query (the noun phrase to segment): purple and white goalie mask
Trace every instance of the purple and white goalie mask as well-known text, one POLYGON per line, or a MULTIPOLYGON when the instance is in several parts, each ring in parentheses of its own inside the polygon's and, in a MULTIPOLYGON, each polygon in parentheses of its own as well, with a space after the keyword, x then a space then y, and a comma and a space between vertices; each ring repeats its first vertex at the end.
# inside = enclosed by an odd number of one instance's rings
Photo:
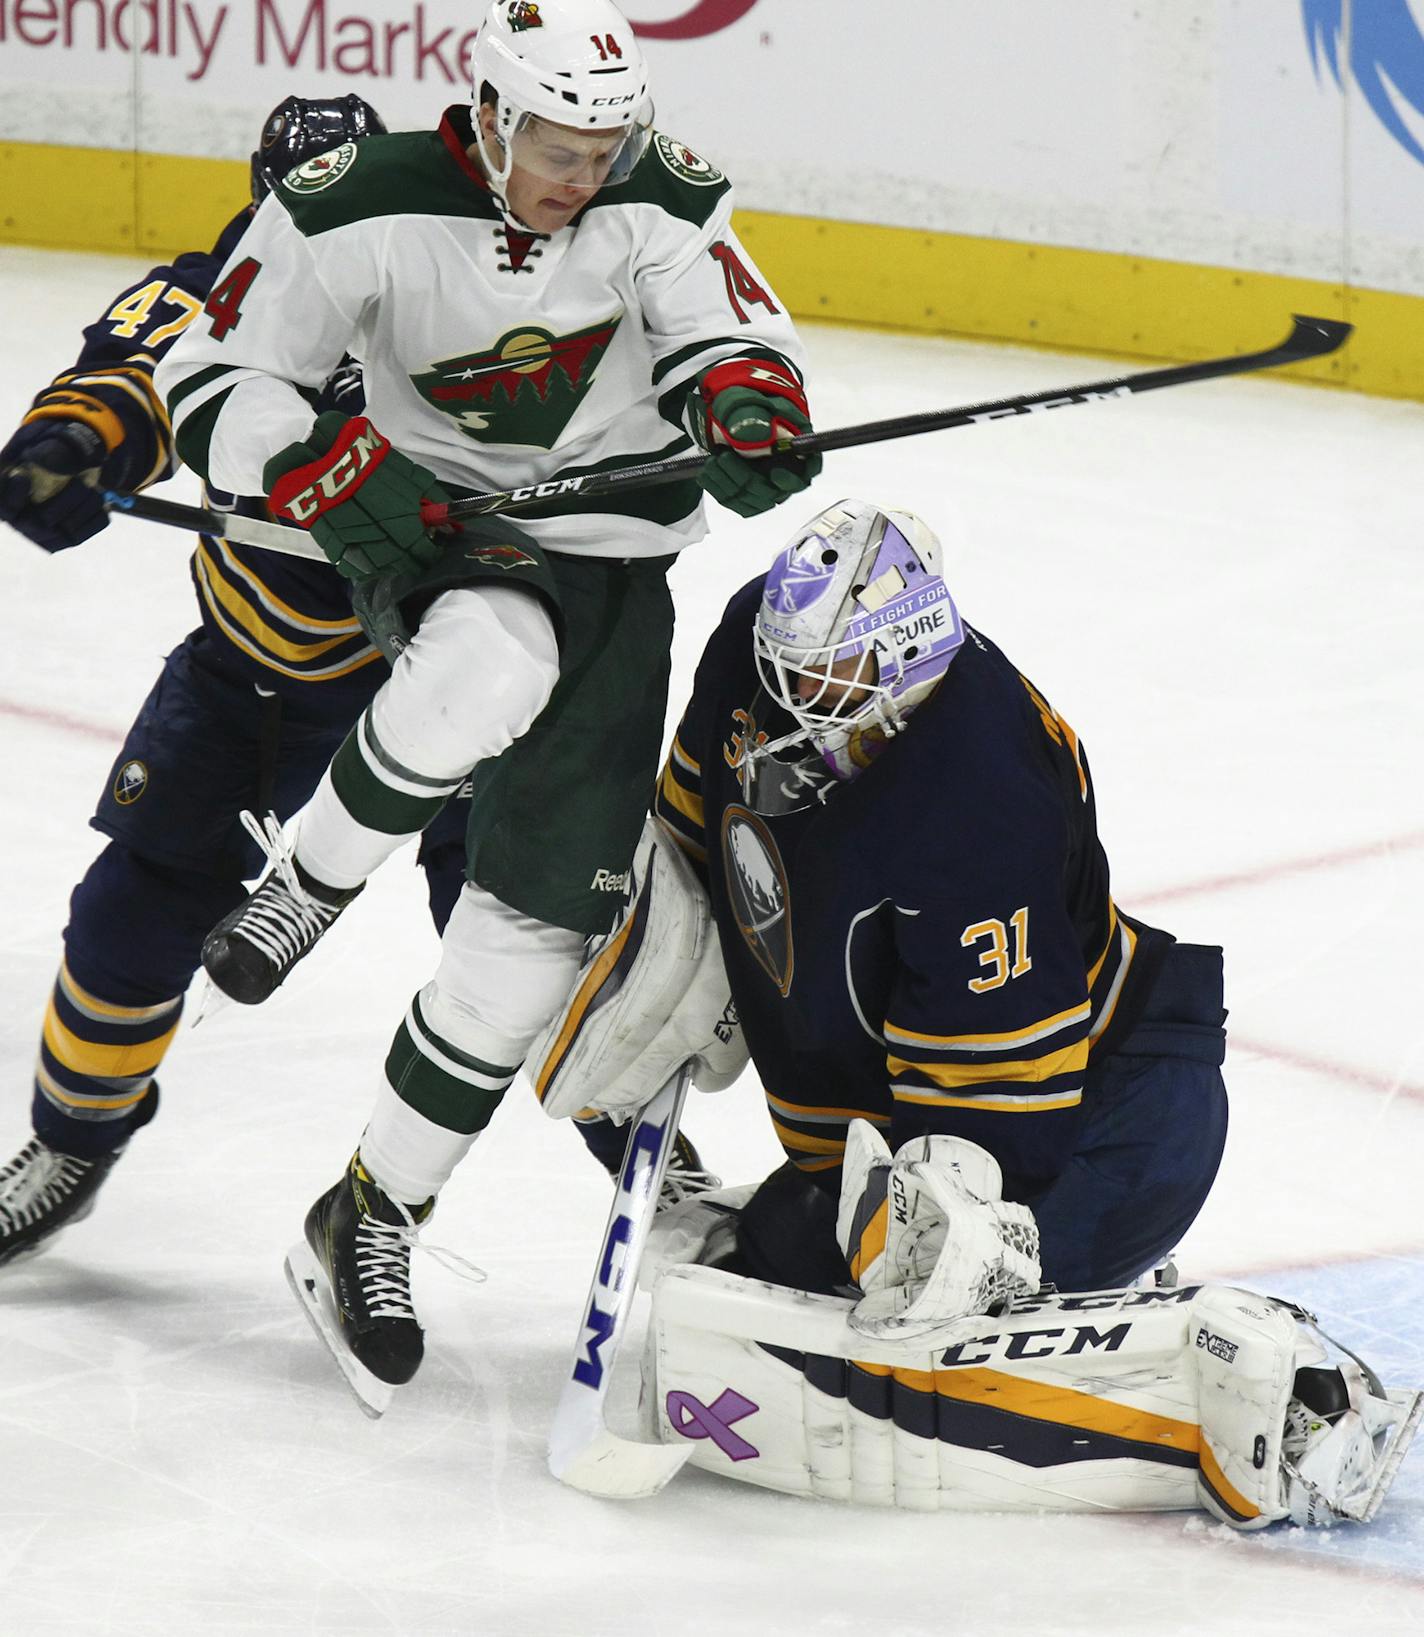
POLYGON ((816 516, 779 555, 767 575, 753 633, 757 665, 767 692, 797 721, 797 731, 759 749, 759 758, 776 757, 798 742, 809 743, 835 779, 851 780, 872 761, 942 678, 964 640, 964 626, 942 577, 940 541, 920 519, 906 512, 882 510, 866 502, 844 499, 816 516))

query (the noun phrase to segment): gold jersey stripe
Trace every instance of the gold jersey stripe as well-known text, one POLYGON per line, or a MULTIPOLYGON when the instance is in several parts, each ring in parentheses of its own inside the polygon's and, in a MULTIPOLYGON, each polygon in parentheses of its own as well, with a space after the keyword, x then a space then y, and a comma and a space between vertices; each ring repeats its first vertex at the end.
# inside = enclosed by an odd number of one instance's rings
POLYGON ((228 615, 209 588, 207 569, 196 553, 194 559, 200 589, 209 610, 229 641, 250 657, 271 670, 299 681, 318 682, 337 679, 382 659, 379 650, 368 644, 349 659, 326 667, 302 669, 284 664, 249 640, 228 615))
POLYGON ((790 1129, 773 1116, 772 1123, 777 1134, 785 1147, 810 1155, 833 1155, 833 1163, 839 1163, 846 1146, 845 1139, 833 1139, 814 1136, 790 1129))
POLYGON ((1108 1027, 1114 1014, 1122 993, 1135 953, 1137 938, 1131 927, 1122 922, 1121 927, 1122 957, 1105 1002, 1089 1034, 1089 1042, 1096 1042, 1108 1027))
POLYGON ((1084 1038, 1066 1047, 1032 1058, 982 1063, 930 1063, 891 1055, 886 1059, 891 1076, 913 1073, 922 1075, 938 1086, 949 1088, 1004 1081, 1036 1083, 1046 1081, 1062 1074, 1080 1073, 1088 1065, 1088 1040, 1084 1038))
POLYGON ((687 770, 699 778, 701 774, 700 764, 688 754, 679 737, 675 735, 672 746, 671 757, 676 760, 687 770))
POLYGON ((314 632, 329 632, 354 636, 362 634, 362 627, 354 615, 336 620, 323 619, 301 613, 282 600, 260 579, 256 573, 238 560, 224 539, 217 542, 225 566, 231 574, 245 583, 262 605, 296 628, 314 632))
POLYGON ((668 805, 681 814, 700 829, 705 828, 704 805, 701 797, 687 791, 675 780, 671 762, 665 766, 662 782, 662 794, 668 805))
POLYGON ((961 1108, 993 1113, 1039 1113, 1078 1106, 1082 1100, 1081 1086, 1068 1093, 1047 1093, 1039 1095, 1009 1096, 988 1094, 957 1096, 945 1092, 892 1085, 892 1094, 897 1102, 940 1108, 961 1108))
POLYGON ((1108 933, 1102 953, 1087 973, 1087 987, 1091 992, 1115 943, 1118 927, 1118 916, 1115 904, 1109 899, 1109 924, 1108 933))
POLYGON ((873 1124, 889 1124, 890 1116, 882 1113, 856 1109, 830 1106, 794 1104, 778 1097, 769 1092, 764 1092, 765 1099, 771 1107, 792 1119, 818 1116, 842 1119, 848 1122, 859 1117, 873 1124))
POLYGON ((1064 1010, 1017 1030, 956 1035, 938 1035, 901 1028, 887 1021, 884 1028, 887 1040, 919 1045, 935 1049, 966 1051, 995 1051, 1022 1044, 1030 1044, 1074 1023, 1085 1021, 1090 1017, 1090 1003, 1085 1000, 1080 1004, 1064 1010))
POLYGON ((248 601, 220 575, 205 544, 200 543, 195 554, 200 563, 205 588, 248 633, 276 656, 294 662, 312 661, 350 641, 352 636, 359 634, 359 626, 345 626, 338 634, 313 643, 298 643, 287 638, 265 621, 248 601))

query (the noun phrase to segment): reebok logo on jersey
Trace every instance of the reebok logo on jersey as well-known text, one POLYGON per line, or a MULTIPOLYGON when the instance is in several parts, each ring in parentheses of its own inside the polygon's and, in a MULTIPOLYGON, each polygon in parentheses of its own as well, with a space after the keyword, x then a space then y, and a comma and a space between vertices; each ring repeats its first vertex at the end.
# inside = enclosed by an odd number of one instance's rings
POLYGON ((321 457, 282 476, 272 488, 270 502, 274 515, 309 529, 316 518, 344 500, 390 453, 390 443, 362 416, 349 421, 329 451, 321 457))
POLYGON ((591 883, 591 890, 602 892, 616 892, 623 894, 628 891, 629 871, 617 873, 601 868, 596 871, 591 883))

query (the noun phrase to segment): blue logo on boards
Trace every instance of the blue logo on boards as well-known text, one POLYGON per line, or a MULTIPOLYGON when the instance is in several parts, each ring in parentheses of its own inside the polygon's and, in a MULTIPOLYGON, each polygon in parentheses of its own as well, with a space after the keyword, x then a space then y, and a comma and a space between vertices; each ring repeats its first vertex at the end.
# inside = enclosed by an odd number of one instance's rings
POLYGON ((1302 0, 1302 15, 1314 67, 1319 79, 1323 57, 1340 89, 1346 90, 1341 52, 1348 52, 1348 69, 1379 122, 1414 159, 1424 165, 1424 148, 1400 112, 1403 104, 1424 119, 1424 34, 1407 0, 1302 0))

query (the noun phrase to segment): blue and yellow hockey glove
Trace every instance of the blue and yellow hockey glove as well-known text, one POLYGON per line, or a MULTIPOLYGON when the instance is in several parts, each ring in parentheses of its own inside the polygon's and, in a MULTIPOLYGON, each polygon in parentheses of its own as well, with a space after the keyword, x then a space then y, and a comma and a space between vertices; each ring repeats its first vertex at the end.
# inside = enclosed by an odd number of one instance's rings
POLYGON ((711 455, 698 477, 703 487, 715 500, 744 517, 758 515, 808 487, 822 469, 821 454, 795 455, 773 453, 778 442, 812 430, 804 388, 789 367, 778 360, 741 358, 717 363, 702 375, 690 405, 691 429, 699 445, 711 455))
POLYGON ((377 575, 426 568, 443 550, 421 520, 421 500, 448 502, 449 497, 431 472, 396 450, 364 416, 351 418, 330 410, 318 417, 306 440, 289 446, 267 461, 263 475, 272 513, 277 519, 309 530, 329 559, 345 577, 358 582, 377 575))
POLYGON ((44 416, 23 424, 0 452, 0 518, 41 548, 51 553, 74 546, 102 530, 109 520, 99 494, 100 469, 109 452, 101 433, 83 420, 44 416))

